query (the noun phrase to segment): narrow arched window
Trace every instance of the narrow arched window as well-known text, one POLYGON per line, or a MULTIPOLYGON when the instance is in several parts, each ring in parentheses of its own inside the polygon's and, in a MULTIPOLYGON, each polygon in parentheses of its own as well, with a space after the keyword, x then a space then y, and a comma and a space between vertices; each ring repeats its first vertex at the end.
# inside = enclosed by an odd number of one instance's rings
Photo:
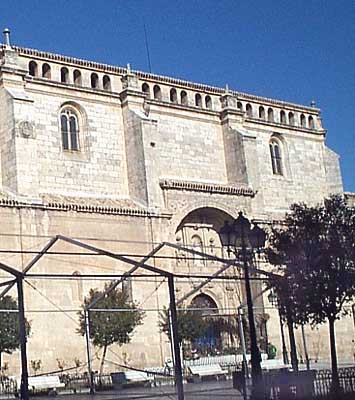
POLYGON ((156 100, 162 100, 162 96, 161 89, 159 85, 155 85, 153 88, 154 98, 156 100))
POLYGON ((186 91, 182 90, 184 91, 181 91, 180 96, 180 101, 182 105, 188 105, 188 97, 186 91))
POLYGON ((253 116, 253 112, 251 104, 247 103, 246 106, 246 113, 248 117, 252 117, 253 116))
POLYGON ((288 116, 289 120, 289 124, 293 126, 295 125, 295 121, 294 114, 291 112, 289 112, 288 116))
POLYGON ((142 92, 147 96, 145 97, 150 98, 150 88, 148 84, 147 83, 143 83, 142 86, 142 92))
POLYGON ((202 107, 202 98, 200 94, 198 93, 196 93, 195 96, 195 106, 200 107, 202 107))
POLYGON ((79 142, 78 138, 79 132, 79 128, 78 117, 75 111, 70 107, 65 107, 61 112, 60 117, 62 140, 62 146, 64 150, 68 150, 77 151, 79 150, 79 142))
POLYGON ((271 140, 269 144, 269 145, 271 160, 273 174, 278 175, 283 175, 282 160, 281 148, 280 143, 276 140, 271 140))
POLYGON ((306 127, 306 118, 304 114, 301 114, 300 117, 300 126, 302 127, 306 127))
POLYGON ((64 67, 62 67, 61 70, 61 82, 64 83, 69 83, 69 72, 68 68, 64 67))
POLYGON ((45 63, 42 66, 42 77, 43 77, 47 79, 51 79, 51 68, 49 64, 45 63))
POLYGON ((259 118, 263 120, 265 120, 265 110, 263 106, 260 106, 259 109, 259 118))
MULTIPOLYGON (((201 253, 203 253, 203 243, 201 237, 198 235, 193 235, 191 239, 192 245, 192 249, 201 253)), ((200 255, 194 254, 193 255, 193 263, 196 265, 203 265, 203 261, 200 255)))
POLYGON ((280 120, 281 124, 286 124, 287 122, 286 118, 286 114, 284 110, 281 110, 280 115, 280 120))
POLYGON ((72 275, 77 278, 73 280, 75 281, 72 285, 72 296, 74 301, 82 301, 83 299, 83 282, 81 278, 81 273, 78 271, 74 271, 72 275))
POLYGON ((309 116, 308 121, 308 126, 310 129, 314 129, 315 127, 314 120, 312 116, 309 116))
POLYGON ((80 71, 76 69, 75 71, 74 69, 73 76, 73 80, 75 85, 77 86, 81 86, 82 84, 82 76, 80 71))
POLYGON ((170 102, 174 103, 178 103, 177 94, 177 92, 175 88, 172 88, 170 91, 170 102))
POLYGON ((107 91, 111 91, 111 81, 109 76, 108 75, 104 75, 103 78, 103 89, 107 91))
POLYGON ((212 109, 212 100, 210 96, 208 94, 205 98, 205 107, 208 109, 212 109))
POLYGON ((96 89, 100 88, 99 87, 99 79, 97 74, 96 73, 92 73, 91 76, 91 88, 96 89))
POLYGON ((241 112, 243 110, 243 106, 242 102, 238 101, 237 103, 237 107, 241 112))
POLYGON ((268 122, 274 122, 274 112, 272 108, 269 108, 268 111, 268 122))
POLYGON ((30 61, 29 64, 29 75, 34 76, 32 77, 37 77, 38 75, 38 67, 36 62, 34 61, 30 61))

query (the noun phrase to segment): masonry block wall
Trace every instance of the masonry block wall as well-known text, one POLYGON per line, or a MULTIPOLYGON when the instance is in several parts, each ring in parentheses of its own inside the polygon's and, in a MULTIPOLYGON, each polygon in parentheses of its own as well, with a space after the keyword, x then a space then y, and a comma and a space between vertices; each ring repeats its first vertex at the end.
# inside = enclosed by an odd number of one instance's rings
MULTIPOLYGON (((241 209, 251 219, 256 218, 265 223, 282 218, 292 202, 318 203, 329 194, 343 192, 338 156, 325 146, 325 129, 321 126, 320 109, 194 83, 103 64, 28 49, 2 46, 0 73, 0 148, 1 166, 0 207, 2 248, 41 250, 50 237, 60 234, 78 238, 114 251, 145 255, 161 241, 181 243, 186 246, 197 246, 207 252, 213 252, 220 247, 217 231, 226 218, 236 217, 241 209)), ((56 358, 68 359, 77 352, 84 359, 85 349, 81 338, 75 334, 75 322, 63 316, 57 320, 62 327, 61 333, 51 326, 45 314, 33 313, 33 335, 29 340, 30 359, 40 358, 44 348, 48 356, 45 362, 48 370, 56 366, 56 358), (63 332, 70 340, 63 345, 63 332)), ((150 318, 148 323, 138 328, 135 344, 116 350, 128 357, 135 366, 163 365, 169 346, 157 327, 157 318, 150 318)), ((65 282, 60 287, 54 282, 38 281, 38 286, 44 296, 52 296, 53 303, 62 308, 73 306, 79 308, 93 283, 65 282)), ((85 264, 79 256, 67 260, 45 259, 37 268, 41 271, 65 271, 75 275, 91 271, 123 272, 128 267, 99 259, 85 264)), ((199 292, 206 294, 220 307, 236 307, 240 302, 237 287, 213 283, 199 292)), ((144 284, 135 284, 132 297, 138 302, 147 300, 148 307, 161 309, 169 303, 165 285, 150 292, 144 284)), ((157 260, 155 264, 162 268, 193 273, 214 273, 219 265, 173 260, 157 260)), ((22 270, 32 255, 6 255, 1 260, 22 270)), ((39 292, 26 290, 28 311, 43 307, 43 300, 39 292)), ((269 335, 278 344, 278 326, 276 317, 268 323, 269 335)), ((177 286, 177 296, 187 293, 195 283, 177 286)), ((349 333, 352 325, 345 321, 341 331, 349 333)), ((338 350, 346 354, 348 348, 344 345, 338 350)), ((165 251, 168 256, 176 255, 173 250, 165 251)), ((18 366, 17 362, 11 359, 14 371, 18 366)), ((258 305, 262 308, 265 301, 260 299, 258 305)), ((68 250, 68 246, 61 244, 60 249, 68 250)))

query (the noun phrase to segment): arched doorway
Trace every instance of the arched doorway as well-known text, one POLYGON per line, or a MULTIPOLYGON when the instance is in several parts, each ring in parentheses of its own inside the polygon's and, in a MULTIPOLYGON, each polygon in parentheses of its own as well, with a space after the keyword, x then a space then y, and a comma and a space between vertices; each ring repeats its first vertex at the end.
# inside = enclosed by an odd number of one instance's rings
POLYGON ((209 296, 205 294, 199 294, 194 297, 190 304, 189 308, 193 309, 194 311, 199 313, 203 318, 206 326, 204 334, 196 339, 192 344, 195 349, 199 354, 208 355, 216 354, 217 352, 221 350, 222 342, 221 333, 218 328, 218 326, 213 322, 217 319, 214 317, 218 316, 218 307, 214 300, 209 296))

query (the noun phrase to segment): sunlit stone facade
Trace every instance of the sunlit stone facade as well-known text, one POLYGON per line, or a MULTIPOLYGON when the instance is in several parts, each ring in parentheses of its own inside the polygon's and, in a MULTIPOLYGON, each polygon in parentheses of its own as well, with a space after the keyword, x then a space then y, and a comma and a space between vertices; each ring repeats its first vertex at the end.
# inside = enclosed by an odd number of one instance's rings
MULTIPOLYGON (((280 220, 293 202, 319 203, 325 196, 343 191, 338 155, 327 147, 319 109, 313 105, 305 106, 137 71, 24 48, 2 46, 0 76, 0 181, 1 250, 21 250, 26 253, 2 253, 0 261, 22 270, 51 238, 59 234, 117 253, 145 255, 162 241, 189 246, 209 254, 221 256, 221 248, 217 232, 226 219, 237 216, 239 211, 267 227, 270 222, 280 220)), ((102 287, 102 281, 84 280, 52 280, 31 277, 25 287, 27 318, 31 321, 32 331, 28 341, 28 360, 42 359, 42 371, 57 369, 57 358, 72 367, 74 358, 85 361, 85 341, 77 332, 77 313, 90 287, 102 287)), ((131 292, 134 302, 156 312, 147 312, 144 324, 138 328, 131 344, 115 350, 126 363, 142 367, 162 365, 170 353, 167 337, 158 330, 158 311, 168 304, 167 286, 158 279, 148 282, 132 282, 131 292)), ((59 241, 53 248, 57 253, 45 256, 31 269, 31 273, 61 273, 76 276, 99 273, 119 274, 129 270, 129 265, 102 257, 77 255, 65 256, 58 252, 83 251, 59 241)), ((161 253, 169 258, 154 259, 154 266, 177 273, 194 274, 212 274, 222 267, 216 262, 202 260, 165 247, 161 253)), ((186 305, 202 292, 220 309, 231 314, 244 299, 241 283, 215 282, 208 284, 187 299, 186 305)), ((311 359, 329 359, 326 326, 315 332, 306 327, 311 359)), ((266 297, 255 300, 258 310, 271 316, 267 324, 268 340, 275 344, 281 357, 277 310, 271 308, 266 297)), ((338 323, 339 358, 349 358, 353 329, 352 320, 349 316, 338 323)), ((198 278, 176 282, 176 297, 180 298, 199 284, 198 278)), ((7 358, 11 372, 17 372, 19 365, 18 354, 7 358)), ((298 341, 300 356, 303 350, 299 335, 298 341)))

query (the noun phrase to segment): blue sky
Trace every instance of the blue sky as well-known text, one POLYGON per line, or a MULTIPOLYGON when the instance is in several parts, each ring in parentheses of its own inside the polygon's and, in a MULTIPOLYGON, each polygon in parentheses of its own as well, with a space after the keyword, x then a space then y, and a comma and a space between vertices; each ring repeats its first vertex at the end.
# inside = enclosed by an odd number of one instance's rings
POLYGON ((144 35, 144 23, 147 31, 152 69, 154 73, 220 86, 227 84, 235 90, 308 105, 313 98, 322 110, 323 124, 328 131, 326 144, 340 155, 345 190, 355 192, 355 0, 349 0, 213 0, 147 1, 139 0, 30 0, 2 0, 0 4, 0 28, 10 27, 12 44, 123 66, 130 62, 134 69, 149 71, 144 35))

